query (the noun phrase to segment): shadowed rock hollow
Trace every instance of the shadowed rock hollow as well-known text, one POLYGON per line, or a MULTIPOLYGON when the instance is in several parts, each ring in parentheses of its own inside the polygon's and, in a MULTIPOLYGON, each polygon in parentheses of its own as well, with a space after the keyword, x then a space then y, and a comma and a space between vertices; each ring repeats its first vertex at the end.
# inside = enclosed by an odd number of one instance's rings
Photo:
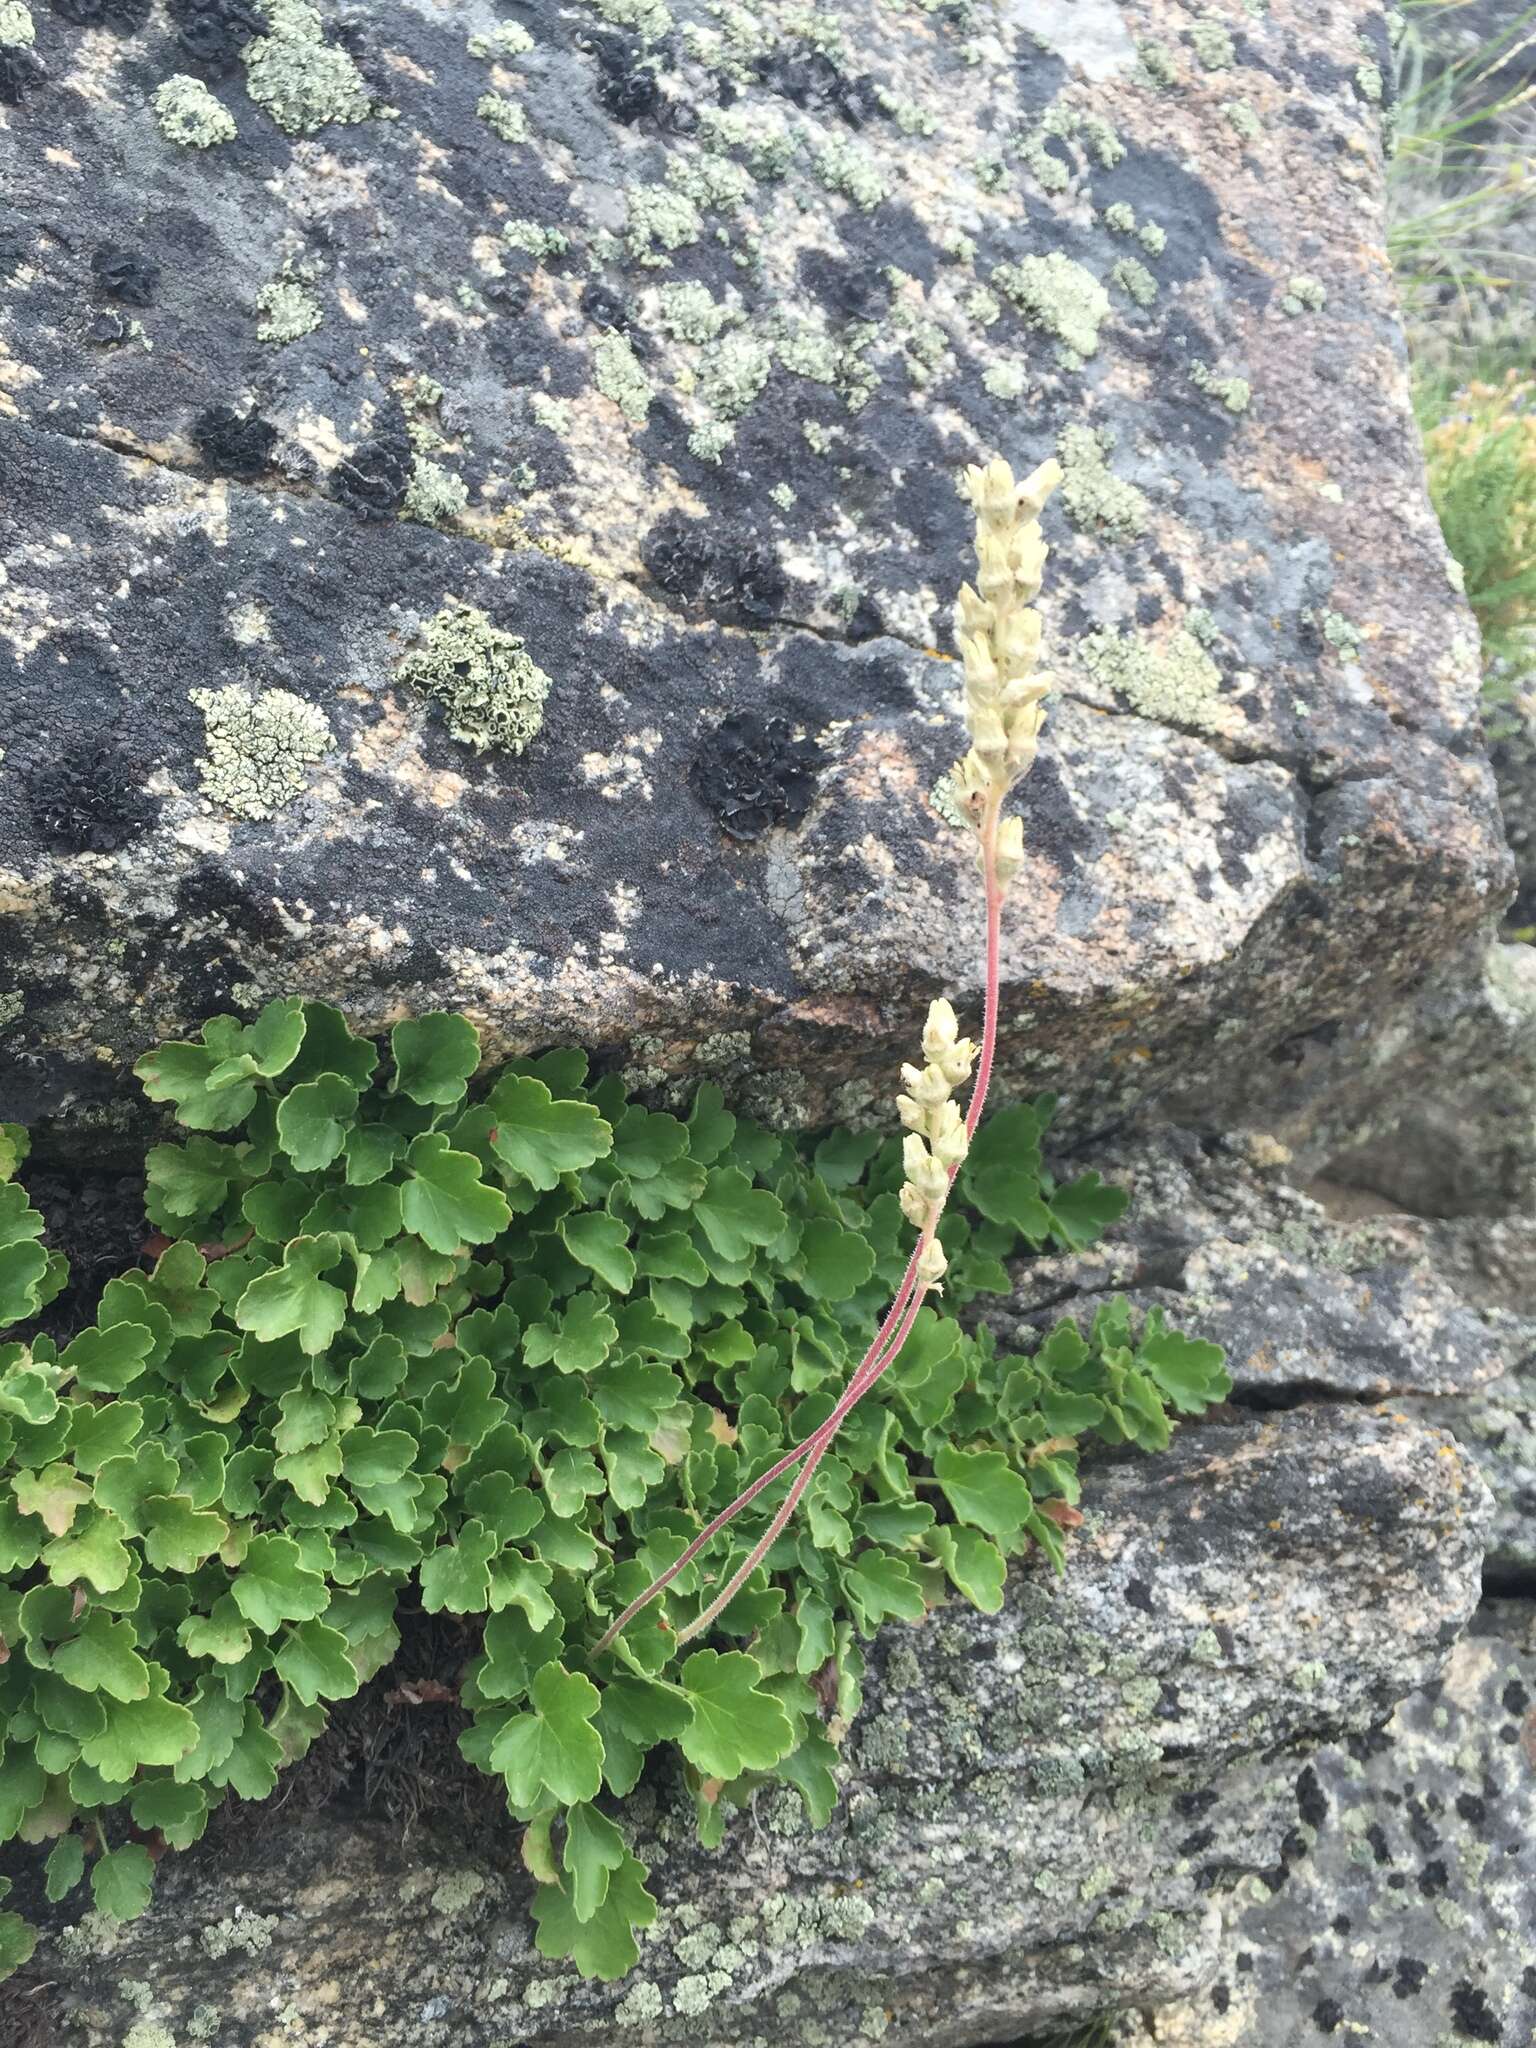
POLYGON ((1423 493, 1381 233, 1382 14, 1359 4, 844 5, 831 13, 642 0, 350 10, 269 0, 266 37, 246 9, 37 9, 0 131, 9 168, 0 215, 0 617, 9 719, 0 801, 7 1113, 125 1116, 122 1066, 158 1036, 296 986, 343 1002, 365 1027, 431 1004, 468 1009, 498 1050, 575 1037, 623 1050, 637 1079, 715 1072, 769 1115, 798 1122, 867 1108, 930 992, 976 993, 978 932, 965 850, 934 791, 957 746, 949 614, 970 538, 955 472, 990 451, 1066 462, 1046 603, 1061 692, 1025 807, 1030 872, 1006 934, 1011 1085, 1066 1084, 1080 1125, 1168 1085, 1252 1097, 1278 1042, 1336 1026, 1485 918, 1507 872, 1476 724, 1476 648, 1423 493))

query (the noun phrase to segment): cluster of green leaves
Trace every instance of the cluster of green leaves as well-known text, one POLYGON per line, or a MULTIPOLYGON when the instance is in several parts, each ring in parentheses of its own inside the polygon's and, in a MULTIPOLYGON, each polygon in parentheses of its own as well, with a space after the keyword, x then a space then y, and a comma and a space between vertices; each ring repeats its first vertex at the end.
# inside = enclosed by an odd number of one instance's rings
POLYGON ((1475 381, 1440 398, 1425 420, 1424 441, 1429 491, 1449 549, 1462 569, 1467 597, 1476 613, 1483 645, 1490 701, 1505 699, 1536 669, 1536 381, 1511 371, 1499 383, 1475 381))
MULTIPOLYGON (((1001 1606, 1006 1559, 1035 1544, 1059 1564, 1083 1434, 1154 1450, 1169 1440, 1169 1409, 1194 1413, 1227 1390, 1219 1352, 1106 1305, 1086 1332, 1062 1322, 1032 1356, 999 1355, 989 1337, 926 1307, 902 1356, 845 1425, 794 1522, 719 1621, 715 1645, 674 1661, 671 1644, 782 1500, 782 1479, 599 1659, 592 1652, 608 1621, 681 1552, 706 1519, 829 1415, 908 1259, 898 1144, 847 1133, 798 1142, 735 1118, 706 1086, 686 1121, 639 1106, 570 1051, 512 1064, 472 1091, 481 1048, 467 1021, 440 1013, 396 1026, 386 1055, 325 1004, 284 1001, 145 1056, 138 1074, 188 1132, 148 1154, 147 1214, 167 1242, 152 1266, 110 1280, 93 1323, 61 1347, 41 1336, 0 1345, 0 1838, 47 1844, 46 1890, 59 1901, 87 1878, 97 1907, 124 1918, 144 1908, 156 1852, 193 1843, 227 1793, 258 1800, 396 1649, 399 1603, 483 1620, 482 1647, 452 1680, 471 1717, 463 1751, 502 1783, 534 1875, 538 1948, 605 1978, 627 1971, 653 1909, 640 1863, 611 1814, 659 1743, 679 1751, 705 1839, 766 1779, 793 1786, 818 1825, 835 1802, 836 1735, 860 1704, 861 1640, 889 1618, 916 1621, 954 1589, 990 1612, 1001 1606)), ((947 1310, 1008 1285, 1003 1260, 1019 1248, 1086 1245, 1124 1205, 1092 1175, 1057 1186, 1040 1159, 1050 1104, 1004 1110, 981 1133, 942 1231, 951 1264, 947 1310)), ((0 1186, 0 1319, 32 1315, 63 1278, 14 1179, 0 1186)), ((0 1968, 25 1957, 31 1931, 0 1915, 0 1968)))

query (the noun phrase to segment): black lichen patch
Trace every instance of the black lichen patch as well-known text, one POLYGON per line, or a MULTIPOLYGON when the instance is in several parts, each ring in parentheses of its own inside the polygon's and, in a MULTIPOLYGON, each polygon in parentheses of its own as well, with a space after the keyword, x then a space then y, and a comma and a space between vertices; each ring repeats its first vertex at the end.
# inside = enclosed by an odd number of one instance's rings
POLYGON ((256 413, 242 414, 225 405, 207 408, 193 422, 191 433, 206 465, 216 474, 247 482, 256 478, 267 468, 278 436, 276 427, 256 413))
POLYGON ((364 521, 377 522, 390 518, 402 504, 412 477, 413 451, 402 417, 387 422, 337 465, 332 477, 334 496, 364 521))
POLYGON ((765 89, 803 109, 823 109, 834 111, 852 127, 859 128, 882 113, 877 87, 869 77, 847 73, 824 51, 800 52, 777 48, 758 61, 758 78, 765 89))
POLYGON ((582 46, 595 56, 599 67, 596 94, 600 106, 615 120, 627 126, 661 110, 662 96, 655 66, 644 58, 640 44, 631 37, 595 34, 582 38, 582 46))
POLYGON ((145 796, 120 754, 108 744, 76 747, 57 762, 36 771, 28 782, 28 800, 34 824, 41 839, 53 850, 70 854, 114 852, 143 834, 154 822, 156 811, 151 799, 145 796))
POLYGON ((28 94, 42 79, 44 74, 41 66, 28 48, 13 44, 0 45, 0 104, 20 105, 28 94))
POLYGON ((857 322, 879 322, 888 312, 892 288, 883 269, 841 260, 819 249, 808 249, 799 257, 799 273, 804 284, 833 316, 857 322))
POLYGON ((151 306, 160 275, 160 266, 138 252, 116 244, 103 244, 96 249, 91 258, 91 268, 98 290, 124 303, 140 307, 151 306))
POLYGON ((1450 2008, 1453 2027, 1458 2038, 1478 2043, 1497 2044, 1503 2041, 1503 2029, 1484 1992, 1464 1979, 1455 1985, 1451 1993, 1450 2008))
POLYGON ((728 533, 715 537, 706 521, 672 516, 655 525, 642 541, 641 556, 655 584, 686 607, 752 622, 768 622, 783 616, 789 584, 772 548, 750 538, 735 540, 728 533))
POLYGON ((53 11, 76 26, 108 29, 122 35, 132 35, 143 27, 150 13, 151 0, 52 0, 53 11))
POLYGON ((729 714, 702 744, 688 769, 689 784, 730 837, 750 843, 759 839, 774 825, 796 825, 804 818, 814 794, 821 752, 811 740, 796 737, 787 720, 746 711, 729 714))
POLYGON ((234 69, 245 46, 252 38, 266 34, 269 28, 257 11, 242 0, 168 0, 168 13, 176 25, 178 49, 189 61, 220 76, 234 69))
POLYGON ((633 306, 623 295, 595 278, 583 291, 579 303, 580 311, 590 324, 599 328, 621 332, 627 330, 633 317, 633 306))

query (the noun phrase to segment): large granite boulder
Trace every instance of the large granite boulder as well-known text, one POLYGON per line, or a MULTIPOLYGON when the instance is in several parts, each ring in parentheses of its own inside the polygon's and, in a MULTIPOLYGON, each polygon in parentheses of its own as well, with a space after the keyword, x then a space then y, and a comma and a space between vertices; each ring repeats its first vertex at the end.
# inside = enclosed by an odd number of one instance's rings
POLYGON ((224 2048, 491 2048, 491 2043, 843 2048, 956 2048, 1106 2009, 1178 2000, 1219 1968, 1220 1901, 1247 1872, 1284 1872, 1315 1813, 1307 1751, 1378 1724, 1401 1696, 1434 1677, 1475 1604, 1488 1497, 1474 1467, 1443 1433, 1399 1418, 1325 1412, 1191 1427, 1164 1457, 1098 1467, 1064 1580, 1018 1570, 998 1617, 957 1609, 879 1637, 864 1711, 847 1737, 838 1811, 824 1833, 808 1833, 795 1794, 772 1795, 731 1820, 718 1855, 695 1846, 691 1803, 660 1782, 640 1802, 642 1844, 663 1908, 634 1972, 614 1987, 589 1983, 533 1954, 515 1838, 486 1782, 444 1784, 450 1713, 398 1672, 375 1680, 370 1731, 347 1748, 344 1732, 303 1764, 334 1796, 306 1818, 302 1789, 270 1820, 247 1808, 192 1852, 166 1861, 147 1917, 113 1932, 91 1917, 46 1944, 33 1965, 60 2048, 210 2039, 224 2048), (432 1778, 433 1808, 409 1831, 347 1816, 334 1802, 336 1780, 390 1746, 383 1723, 429 1725, 395 1746, 432 1778))
POLYGON ((1536 2036, 1536 1945, 1531 1938, 1530 1901, 1536 1878, 1536 1636, 1529 1604, 1491 1603, 1452 1654, 1445 1676, 1402 1705, 1384 1730, 1320 1752, 1307 1768, 1298 1829, 1278 1868, 1246 1877, 1237 1889, 1220 1971, 1198 1996, 1158 2010, 1154 2021, 1129 2020, 1112 2038, 1128 2048, 1290 2048, 1328 2041, 1373 2040, 1404 2048, 1526 2043, 1536 2036))
POLYGON ((786 1120, 856 1114, 878 1095, 928 993, 976 994, 978 921, 966 847, 944 821, 941 777, 957 746, 948 609, 968 551, 956 469, 984 451, 1066 462, 1048 604, 1061 694, 1026 804, 1030 868, 1007 927, 1008 1084, 1065 1083, 1080 1128, 1173 1081, 1198 1101, 1264 1093, 1271 1050, 1341 1027, 1488 918, 1508 878, 1477 721, 1476 644, 1423 493, 1381 226, 1382 12, 1369 4, 1068 0, 1003 8, 608 0, 567 7, 208 0, 12 0, 0 53, 0 630, 8 716, 0 789, 4 1113, 100 1136, 129 1114, 123 1065, 159 1035, 295 987, 344 1002, 364 1026, 433 1004, 467 1007, 499 1049, 573 1037, 623 1051, 637 1080, 709 1070, 786 1120))

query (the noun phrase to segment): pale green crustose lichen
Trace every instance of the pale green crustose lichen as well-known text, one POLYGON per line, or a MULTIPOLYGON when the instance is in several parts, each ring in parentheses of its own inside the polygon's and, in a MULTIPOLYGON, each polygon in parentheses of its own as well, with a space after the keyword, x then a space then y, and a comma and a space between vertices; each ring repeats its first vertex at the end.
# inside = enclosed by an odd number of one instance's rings
POLYGON ((657 289, 656 316, 658 325, 674 339, 693 344, 701 344, 715 339, 726 325, 742 317, 733 308, 719 304, 702 282, 668 283, 657 289))
POLYGON ((248 94, 286 134, 310 134, 331 123, 346 124, 365 120, 374 109, 360 71, 344 49, 325 42, 319 12, 303 0, 260 0, 272 32, 249 43, 242 54, 248 94))
POLYGON ((273 1933, 279 1924, 278 1916, 258 1913, 243 1913, 236 1917, 227 1917, 202 1929, 201 1938, 203 1949, 210 1958, 217 1960, 237 1951, 256 1956, 270 1947, 273 1933))
POLYGON ((1058 251, 996 266, 991 279, 1030 324, 1054 336, 1065 367, 1075 367, 1097 351, 1100 325, 1112 310, 1108 295, 1101 283, 1082 265, 1058 251))
POLYGON ((1216 373, 1204 362, 1198 361, 1191 366, 1189 373, 1190 380, 1199 390, 1219 400, 1230 413, 1241 414, 1248 410, 1252 393, 1249 381, 1237 375, 1222 376, 1216 373))
POLYGON ((1173 52, 1164 44, 1151 38, 1139 43, 1137 54, 1141 74, 1148 83, 1160 90, 1170 89, 1178 83, 1180 74, 1173 52))
POLYGON ((233 139, 239 131, 232 115, 201 81, 185 74, 174 74, 157 87, 150 99, 158 125, 167 139, 183 147, 205 149, 233 139))
POLYGON ((690 433, 687 444, 691 453, 701 460, 716 464, 720 463, 724 450, 735 441, 735 429, 722 420, 710 420, 701 424, 690 433))
POLYGON ((1111 204, 1104 211, 1102 218, 1105 226, 1112 232, 1127 236, 1136 232, 1136 216, 1133 208, 1123 200, 1111 204))
POLYGON ((699 368, 698 389, 700 398, 718 418, 733 419, 740 417, 758 397, 769 375, 774 355, 769 344, 749 331, 726 335, 706 349, 699 368))
POLYGON ((628 342, 621 334, 609 333, 602 335, 594 345, 593 353, 595 381, 600 392, 619 406, 626 418, 635 424, 644 424, 655 391, 628 342))
POLYGON ((889 185, 874 158, 858 145, 838 139, 828 143, 815 157, 813 166, 816 176, 827 189, 845 197, 862 210, 871 210, 889 195, 889 185))
POLYGON ((280 345, 290 343, 320 326, 323 318, 322 306, 313 291, 301 280, 290 277, 280 277, 265 284, 256 294, 256 305, 262 316, 257 325, 256 334, 259 341, 280 345))
POLYGON ((220 689, 198 688, 189 692, 190 701, 204 713, 206 757, 199 761, 203 792, 209 800, 250 821, 266 820, 293 800, 304 788, 307 769, 329 752, 333 739, 327 719, 319 709, 286 689, 265 689, 254 695, 233 684, 220 689))
POLYGON ((424 628, 423 645, 408 652, 395 669, 397 679, 418 689, 444 707, 449 733, 479 751, 493 748, 520 755, 541 728, 551 679, 528 657, 522 637, 494 626, 484 610, 450 600, 424 628))
POLYGON ((1022 396, 1028 384, 1027 370, 1021 362, 1006 360, 991 365, 983 374, 983 386, 991 396, 1005 402, 1013 402, 1022 396))
POLYGON ((643 185, 627 188, 626 242, 631 257, 644 267, 660 267, 675 249, 698 241, 704 224, 699 209, 685 193, 665 185, 643 185))
POLYGON ((1235 61, 1236 52, 1232 34, 1224 24, 1213 16, 1205 16, 1193 25, 1187 33, 1188 40, 1200 64, 1208 71, 1218 71, 1230 68, 1235 61))
POLYGON ((518 23, 506 20, 489 31, 471 36, 466 45, 469 54, 484 61, 509 62, 531 51, 535 46, 533 37, 518 23))
POLYGON ((401 508, 406 516, 431 525, 447 525, 464 511, 468 502, 468 486, 461 476, 432 460, 417 455, 401 508))
POLYGON ((1295 317, 1306 311, 1319 312, 1326 306, 1327 290, 1320 280, 1308 274, 1299 274, 1291 277, 1286 291, 1280 300, 1282 311, 1289 316, 1295 317))
POLYGON ((696 155, 671 157, 667 165, 667 183, 701 209, 735 213, 751 195, 753 180, 748 170, 724 156, 711 151, 696 155))
POLYGON ((652 41, 666 35, 673 25, 673 17, 664 0, 593 0, 598 12, 613 25, 633 29, 643 40, 652 41))
POLYGON ((1097 528, 1116 540, 1131 541, 1146 532, 1151 520, 1151 503, 1139 488, 1109 471, 1107 458, 1114 441, 1078 422, 1063 429, 1057 451, 1063 470, 1061 500, 1068 515, 1078 527, 1097 528))
POLYGON ((1126 257, 1118 260, 1111 268, 1110 281, 1142 308, 1151 307, 1158 295, 1158 283, 1149 270, 1135 257, 1126 257))
POLYGON ((20 0, 0 0, 0 46, 31 47, 35 41, 35 25, 29 8, 20 0))
POLYGON ((1139 715, 1167 724, 1209 731, 1223 729, 1220 670, 1190 632, 1180 629, 1161 645, 1136 635, 1123 635, 1106 628, 1087 635, 1080 647, 1081 658, 1091 677, 1123 699, 1139 715))
POLYGON ((1066 162, 1050 150, 1043 135, 1035 135, 1019 147, 1020 157, 1042 190, 1048 194, 1058 194, 1066 190, 1071 181, 1071 172, 1066 162))
POLYGON ((565 254, 569 247, 569 240, 563 231, 528 219, 516 218, 505 223, 501 230, 502 238, 509 246, 540 258, 565 254))
POLYGON ((487 92, 476 102, 476 115, 502 140, 510 144, 520 144, 529 141, 530 135, 526 114, 519 103, 495 92, 487 92))
POLYGON ((1250 101, 1244 98, 1222 104, 1222 113, 1234 130, 1245 143, 1256 143, 1262 134, 1262 124, 1250 101))

